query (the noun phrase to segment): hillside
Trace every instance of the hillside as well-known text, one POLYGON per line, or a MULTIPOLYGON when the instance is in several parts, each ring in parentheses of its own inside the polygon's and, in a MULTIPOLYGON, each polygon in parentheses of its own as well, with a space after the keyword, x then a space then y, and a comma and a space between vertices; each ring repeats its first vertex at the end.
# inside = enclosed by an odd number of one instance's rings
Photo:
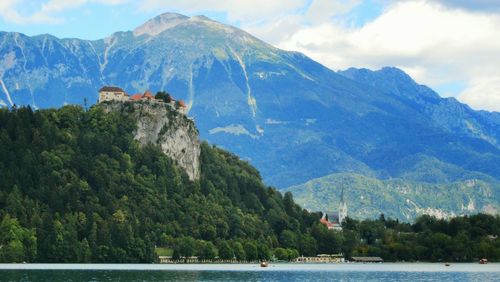
POLYGON ((197 138, 197 132, 188 119, 167 108, 151 110, 153 106, 135 103, 94 105, 88 112, 77 106, 65 106, 58 110, 45 110, 33 111, 29 108, 0 111, 0 261, 57 262, 155 262, 154 245, 172 248, 179 254, 213 258, 217 254, 224 258, 233 258, 233 252, 242 260, 254 260, 258 258, 269 258, 270 250, 281 246, 300 253, 332 252, 330 247, 316 244, 316 242, 333 240, 329 236, 315 230, 327 230, 318 223, 320 215, 303 211, 293 201, 290 194, 282 195, 277 191, 264 185, 257 170, 234 155, 193 139, 191 146, 198 146, 200 150, 200 178, 192 182, 184 169, 178 165, 179 160, 170 158, 161 150, 165 148, 161 143, 142 143, 137 138, 141 123, 148 119, 151 123, 166 110, 169 114, 168 126, 158 134, 158 141, 175 132, 187 130, 197 138))
MULTIPOLYGON (((188 17, 176 14, 162 14, 132 31, 117 32, 102 40, 61 39, 48 35, 30 37, 17 33, 0 33, 0 104, 30 105, 34 108, 60 107, 65 104, 93 104, 97 99, 97 89, 106 84, 122 86, 129 93, 164 90, 187 102, 190 116, 195 118, 201 138, 228 150, 255 165, 268 185, 284 188, 336 173, 353 173, 382 181, 397 177, 411 186, 414 182, 447 186, 457 182, 480 181, 497 190, 500 177, 500 114, 474 110, 452 98, 444 99, 427 87, 420 85, 399 69, 387 68, 376 71, 357 69, 335 72, 299 53, 280 50, 237 28, 219 23, 202 16, 188 17)), ((463 204, 467 205, 471 199, 464 199, 463 204)))
POLYGON ((488 181, 478 180, 466 180, 440 184, 421 182, 400 179, 380 180, 356 174, 339 173, 312 180, 304 184, 290 187, 282 191, 292 192, 297 202, 302 206, 310 210, 338 210, 341 188, 344 187, 345 198, 348 204, 348 216, 360 219, 367 218, 376 219, 382 213, 386 216, 408 222, 424 214, 435 216, 439 218, 451 218, 457 216, 475 214, 479 212, 493 214, 498 214, 500 210, 500 184, 492 178, 488 181))

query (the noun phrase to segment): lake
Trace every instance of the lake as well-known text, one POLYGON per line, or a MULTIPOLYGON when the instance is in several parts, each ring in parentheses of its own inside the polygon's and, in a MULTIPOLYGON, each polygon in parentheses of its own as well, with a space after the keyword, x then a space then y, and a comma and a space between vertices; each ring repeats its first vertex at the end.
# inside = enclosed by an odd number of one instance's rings
POLYGON ((389 263, 373 264, 347 263, 345 264, 270 264, 268 268, 263 268, 256 264, 179 264, 175 265, 159 264, 0 264, 0 281, 483 281, 500 281, 500 264, 494 263, 483 265, 475 263, 452 263, 449 267, 441 263, 389 263))

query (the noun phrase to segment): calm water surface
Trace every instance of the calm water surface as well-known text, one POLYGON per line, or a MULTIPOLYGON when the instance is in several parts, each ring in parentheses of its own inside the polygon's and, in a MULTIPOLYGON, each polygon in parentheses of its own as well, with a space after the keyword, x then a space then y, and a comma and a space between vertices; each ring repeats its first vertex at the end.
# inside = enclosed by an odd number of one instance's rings
POLYGON ((161 265, 153 264, 149 265, 141 264, 0 264, 0 281, 496 281, 500 281, 500 264, 491 263, 486 265, 472 264, 452 264, 448 268, 443 264, 417 263, 410 264, 398 263, 384 263, 382 264, 272 264, 267 268, 262 268, 257 265, 220 264, 204 265, 161 265))

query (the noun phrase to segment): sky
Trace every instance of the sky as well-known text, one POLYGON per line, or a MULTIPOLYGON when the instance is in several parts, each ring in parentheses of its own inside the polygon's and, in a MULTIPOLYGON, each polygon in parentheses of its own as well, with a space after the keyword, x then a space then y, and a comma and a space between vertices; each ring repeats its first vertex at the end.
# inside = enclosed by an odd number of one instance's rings
POLYGON ((396 66, 407 72, 419 83, 428 85, 444 97, 454 97, 475 109, 500 111, 500 0, 181 0, 0 0, 0 30, 21 32, 28 35, 49 34, 64 38, 101 39, 117 31, 131 30, 153 17, 164 12, 176 12, 190 16, 204 15, 224 23, 236 26, 279 48, 301 52, 334 70, 339 70, 351 67, 362 67, 375 70, 385 66, 396 66))

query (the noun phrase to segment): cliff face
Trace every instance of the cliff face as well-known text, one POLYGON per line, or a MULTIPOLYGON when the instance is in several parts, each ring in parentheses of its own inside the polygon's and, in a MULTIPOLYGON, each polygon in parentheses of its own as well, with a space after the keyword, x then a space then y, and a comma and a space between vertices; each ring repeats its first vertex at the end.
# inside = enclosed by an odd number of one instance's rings
POLYGON ((137 121, 137 127, 134 138, 142 145, 153 144, 160 145, 163 152, 178 163, 178 165, 184 169, 191 180, 197 180, 200 176, 200 143, 198 133, 193 121, 187 118, 185 115, 178 112, 170 105, 144 101, 138 102, 118 102, 114 101, 100 104, 106 111, 115 111, 126 112, 133 115, 137 121))

